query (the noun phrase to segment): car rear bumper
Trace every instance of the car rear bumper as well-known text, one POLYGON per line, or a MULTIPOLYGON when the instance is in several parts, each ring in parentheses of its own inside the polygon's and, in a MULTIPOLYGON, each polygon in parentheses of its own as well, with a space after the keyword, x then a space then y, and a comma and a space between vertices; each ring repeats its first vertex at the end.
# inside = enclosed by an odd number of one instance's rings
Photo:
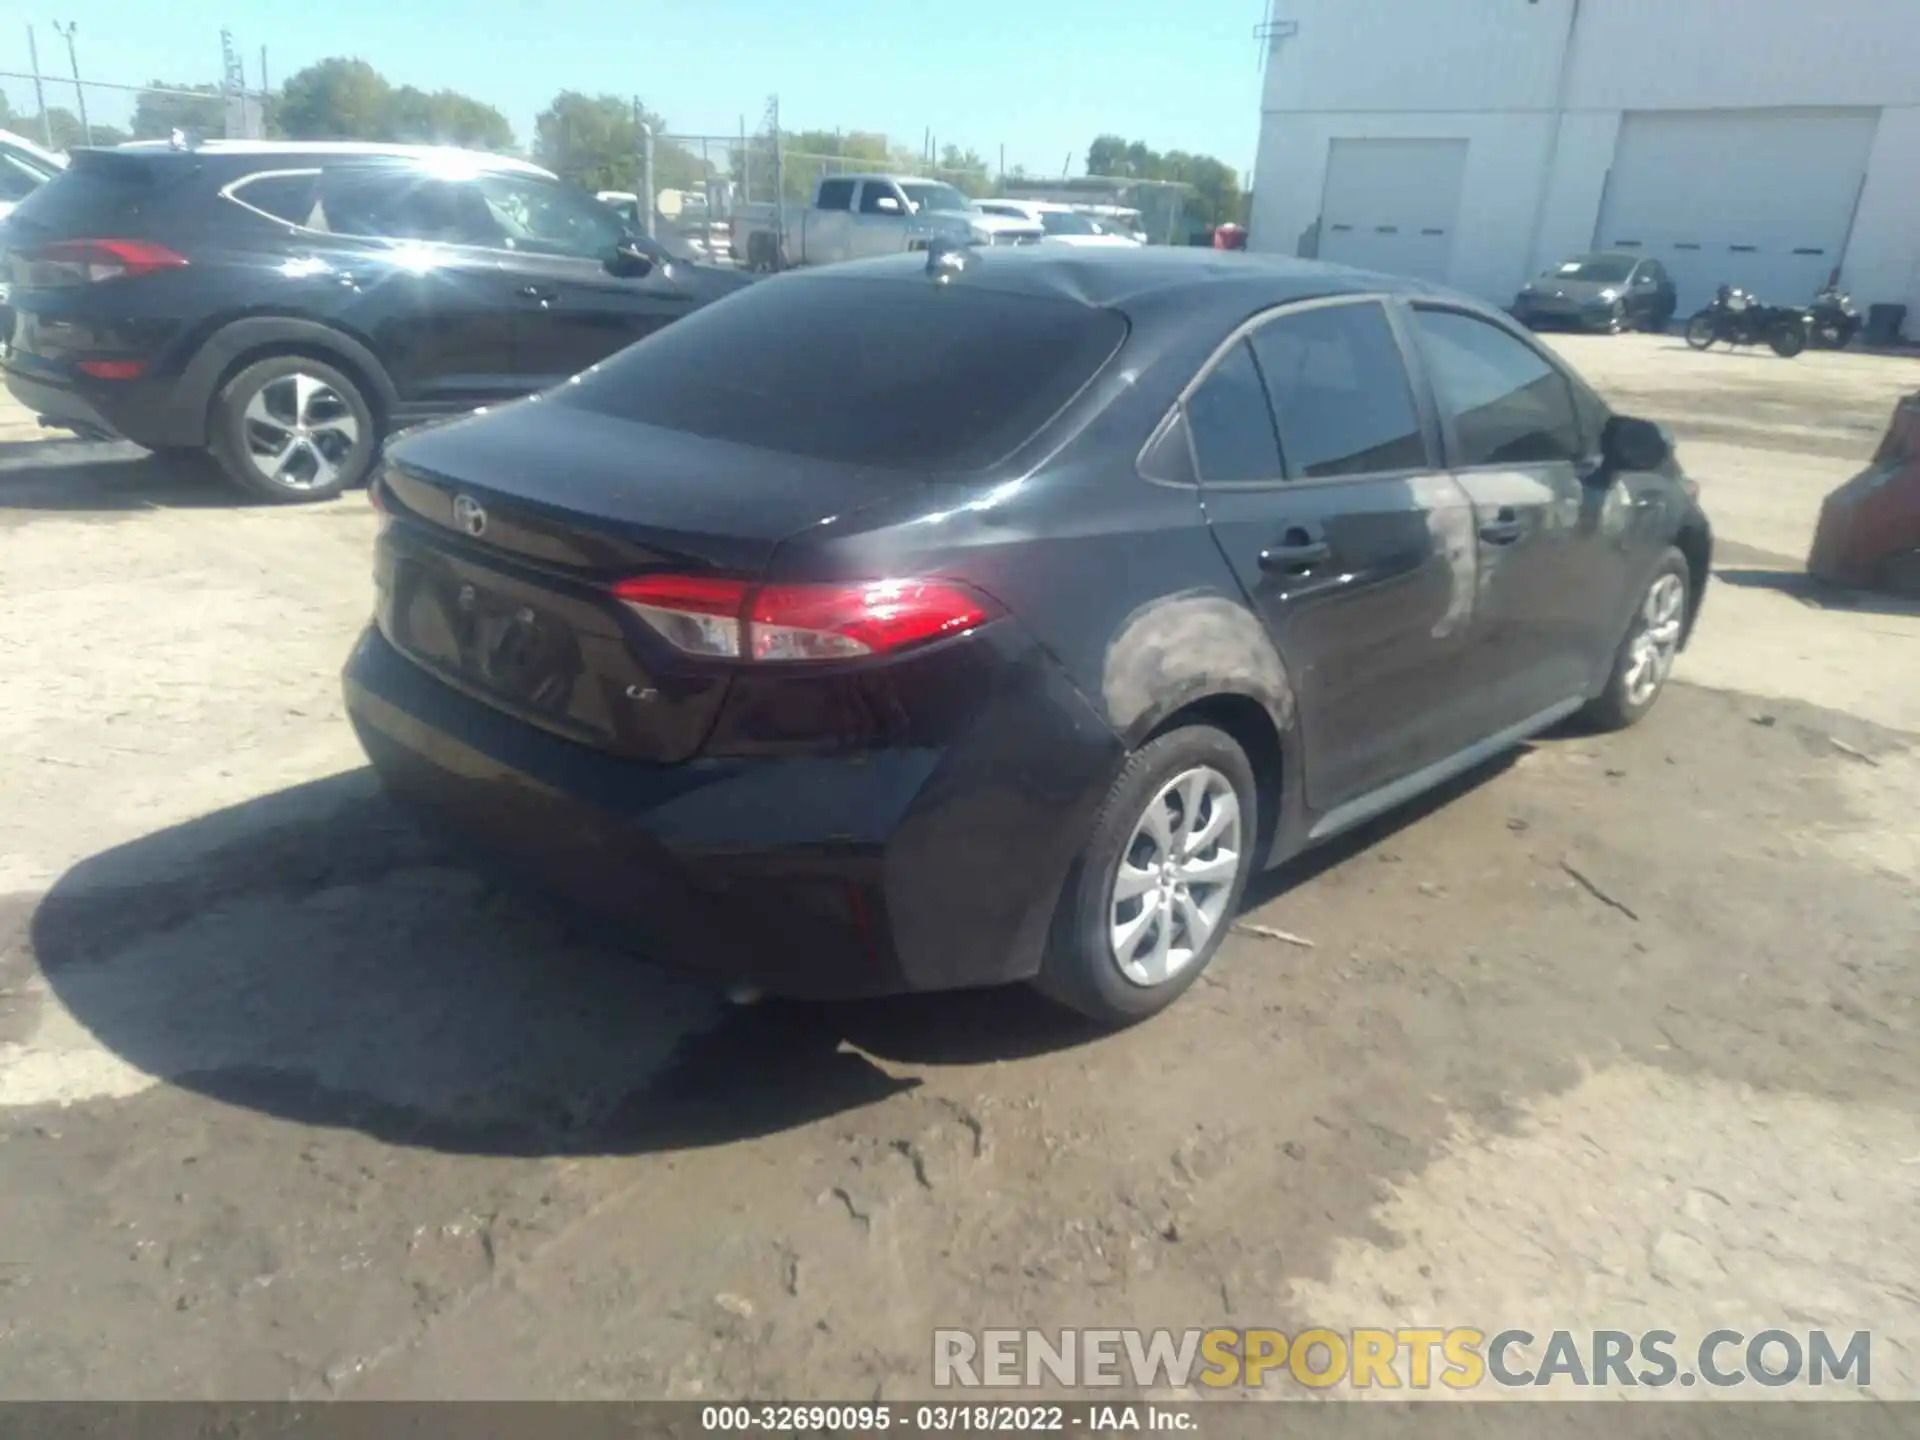
POLYGON ((984 696, 961 736, 945 747, 881 748, 842 754, 708 758, 666 766, 623 759, 533 727, 443 683, 402 655, 372 626, 350 656, 344 678, 348 712, 368 757, 397 801, 459 845, 613 925, 623 940, 660 962, 754 981, 778 993, 825 998, 977 986, 1021 979, 1037 971, 1059 891, 1122 755, 1118 740, 1038 647, 1010 627, 997 639, 1000 683, 984 696))
POLYGON ((175 383, 170 380, 97 381, 31 363, 31 357, 15 355, 5 367, 6 388, 22 405, 57 425, 126 439, 150 448, 202 445, 205 440, 202 416, 175 404, 175 383))

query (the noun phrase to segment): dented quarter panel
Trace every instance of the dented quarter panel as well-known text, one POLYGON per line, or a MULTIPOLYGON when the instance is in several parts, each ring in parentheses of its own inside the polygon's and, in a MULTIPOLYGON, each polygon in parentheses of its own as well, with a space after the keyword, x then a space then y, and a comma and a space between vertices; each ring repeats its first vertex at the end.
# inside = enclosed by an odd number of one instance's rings
POLYGON ((1099 693, 1113 727, 1134 745, 1174 712, 1196 700, 1219 694, 1241 695, 1259 701, 1279 734, 1291 730, 1295 716, 1295 697, 1284 666, 1262 623, 1238 596, 1191 591, 1153 600, 1128 617, 1107 647, 1099 693))

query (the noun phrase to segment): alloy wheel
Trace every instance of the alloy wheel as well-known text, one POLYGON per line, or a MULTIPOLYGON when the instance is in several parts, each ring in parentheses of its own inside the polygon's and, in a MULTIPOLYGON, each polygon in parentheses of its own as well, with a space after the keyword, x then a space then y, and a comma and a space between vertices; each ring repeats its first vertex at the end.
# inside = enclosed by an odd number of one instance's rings
POLYGON ((246 457, 260 476, 274 485, 296 490, 323 489, 333 484, 360 438, 360 426, 349 403, 332 385, 308 373, 297 372, 268 380, 247 402, 242 413, 246 457))
POLYGON ((1641 622, 1630 646, 1624 686, 1627 699, 1637 708, 1648 704, 1671 672, 1680 645, 1686 589, 1679 575, 1666 573, 1658 577, 1650 588, 1642 609, 1641 622))
POLYGON ((1179 974, 1202 953, 1225 916, 1243 854, 1241 806, 1231 781, 1220 771, 1205 765, 1188 769, 1164 783, 1146 807, 1119 859, 1112 882, 1109 913, 1110 943, 1114 961, 1128 981, 1144 987, 1160 985, 1179 974))

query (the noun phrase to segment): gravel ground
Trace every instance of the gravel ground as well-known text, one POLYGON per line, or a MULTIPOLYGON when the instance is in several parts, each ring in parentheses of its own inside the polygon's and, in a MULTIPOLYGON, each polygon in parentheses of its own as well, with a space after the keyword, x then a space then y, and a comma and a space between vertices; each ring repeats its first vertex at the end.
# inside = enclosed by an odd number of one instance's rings
POLYGON ((1720 577, 1680 682, 1633 733, 1553 736, 1263 884, 1246 919, 1312 939, 1311 949, 1237 934, 1203 984, 1152 1025, 1100 1037, 1012 992, 834 1006, 726 1007, 710 988, 595 947, 558 915, 487 888, 383 807, 341 719, 335 672, 368 606, 371 514, 360 496, 296 512, 241 506, 213 480, 118 447, 43 442, 17 410, 0 410, 0 1176, 0 1397, 907 1397, 927 1393, 933 1326, 1470 1325, 1491 1329, 1872 1329, 1874 1394, 1920 1399, 1920 1045, 1914 976, 1920 941, 1920 615, 1912 605, 1817 596, 1796 572, 1821 495, 1860 466, 1920 363, 1862 356, 1696 356, 1666 338, 1562 342, 1618 404, 1672 422, 1722 533, 1720 577))

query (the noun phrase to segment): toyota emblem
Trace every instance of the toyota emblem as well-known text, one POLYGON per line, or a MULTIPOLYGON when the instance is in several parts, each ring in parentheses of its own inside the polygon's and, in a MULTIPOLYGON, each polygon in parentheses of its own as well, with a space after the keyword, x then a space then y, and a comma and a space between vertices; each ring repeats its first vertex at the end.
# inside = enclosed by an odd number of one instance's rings
POLYGON ((485 533, 488 523, 487 511, 469 495, 459 494, 453 501, 453 517, 457 526, 470 536, 478 537, 485 533))

